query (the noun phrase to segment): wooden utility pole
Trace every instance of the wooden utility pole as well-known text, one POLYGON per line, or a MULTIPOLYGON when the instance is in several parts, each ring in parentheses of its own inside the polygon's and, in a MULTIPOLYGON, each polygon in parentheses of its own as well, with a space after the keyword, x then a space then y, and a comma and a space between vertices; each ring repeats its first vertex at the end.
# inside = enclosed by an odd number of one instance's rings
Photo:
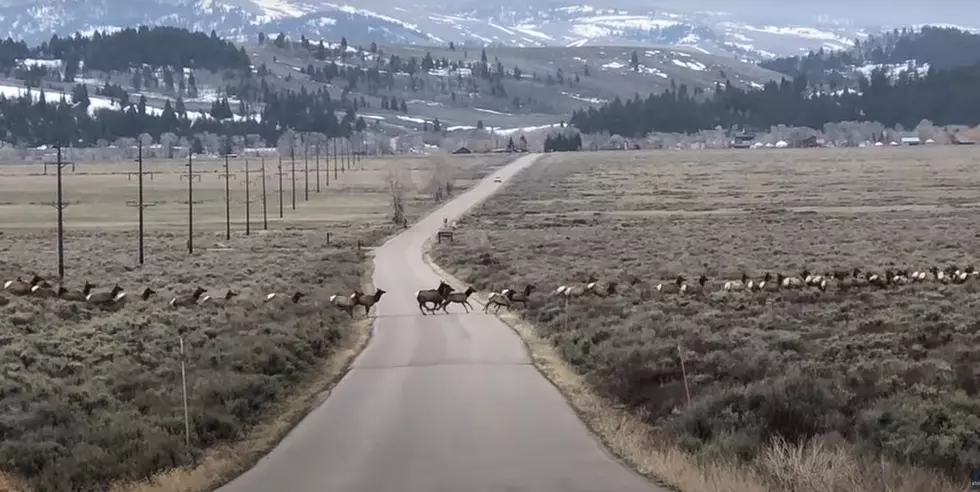
POLYGON ((262 166, 261 170, 262 176, 261 180, 262 184, 262 188, 263 220, 263 230, 268 230, 267 213, 267 203, 266 180, 266 173, 265 160, 264 155, 261 159, 262 166))
POLYGON ((279 217, 283 218, 284 215, 283 210, 284 206, 283 193, 283 175, 284 175, 282 163, 282 158, 280 155, 279 158, 278 170, 277 174, 279 178, 279 217))
POLYGON ((189 449, 190 445, 190 424, 188 406, 186 372, 186 356, 183 337, 181 334, 179 337, 180 363, 181 367, 182 391, 183 408, 185 428, 185 444, 189 449))
POLYGON ((62 160, 62 148, 60 144, 56 147, 57 151, 57 160, 53 163, 49 163, 57 166, 57 172, 56 176, 57 182, 57 200, 48 204, 57 209, 58 259, 58 264, 59 280, 63 283, 64 277, 64 246, 63 211, 70 205, 63 202, 63 194, 62 171, 64 166, 72 164, 62 160))
POLYGON ((249 165, 247 157, 245 159, 245 169, 244 167, 245 177, 244 181, 245 187, 245 204, 246 226, 246 236, 250 235, 250 205, 251 201, 250 196, 250 191, 251 183, 249 171, 249 165))
POLYGON ((224 159, 224 172, 218 175, 218 179, 224 178, 225 182, 226 219, 226 240, 230 240, 230 205, 231 201, 230 192, 230 179, 233 178, 237 179, 235 174, 229 172, 229 157, 237 157, 237 155, 233 155, 225 154, 224 159))
POLYGON ((295 210, 296 208, 296 174, 295 149, 291 148, 291 170, 292 192, 292 209, 295 210))
POLYGON ((305 140, 304 141, 304 201, 309 201, 309 163, 308 158, 309 150, 309 146, 305 140))
POLYGON ((335 180, 337 179, 338 159, 338 147, 339 143, 337 138, 332 139, 334 143, 333 147, 334 167, 335 176, 335 180))
MULTIPOLYGON (((320 183, 321 182, 320 175, 320 150, 321 144, 319 139, 316 144, 315 166, 316 178, 316 192, 319 193, 321 192, 321 188, 320 183)), ((329 181, 329 174, 327 178, 329 181)))
POLYGON ((136 161, 138 164, 138 195, 137 201, 127 201, 126 206, 138 209, 138 260, 140 265, 144 265, 144 212, 145 208, 155 206, 157 202, 144 202, 143 183, 143 175, 148 173, 143 172, 143 158, 142 153, 143 145, 140 140, 138 150, 138 157, 136 161))
POLYGON ((330 139, 323 143, 325 143, 327 147, 324 153, 323 152, 324 164, 322 165, 326 166, 326 170, 327 182, 327 186, 330 186, 330 139))
POLYGON ((199 174, 195 174, 193 170, 193 148, 188 148, 188 169, 187 173, 182 173, 180 179, 186 178, 188 181, 188 236, 187 245, 189 254, 193 254, 193 206, 194 202, 193 197, 193 182, 196 178, 199 182, 202 176, 199 174))

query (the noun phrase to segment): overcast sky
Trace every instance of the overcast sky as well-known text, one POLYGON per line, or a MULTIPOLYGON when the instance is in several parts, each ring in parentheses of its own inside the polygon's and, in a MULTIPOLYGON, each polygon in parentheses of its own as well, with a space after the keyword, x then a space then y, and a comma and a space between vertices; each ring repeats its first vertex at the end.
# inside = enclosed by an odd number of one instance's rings
MULTIPOLYGON (((739 20, 755 22, 790 23, 812 23, 819 16, 852 21, 857 25, 872 26, 888 25, 897 26, 934 23, 945 23, 980 29, 980 0, 818 0, 814 2, 806 2, 786 0, 499 0, 489 3, 484 0, 438 0, 434 2, 461 7, 487 7, 491 5, 503 8, 507 5, 523 6, 532 5, 537 8, 576 5, 588 5, 598 8, 621 8, 633 11, 644 11, 660 8, 684 12, 700 10, 730 12, 739 20)), ((408 2, 412 0, 386 0, 393 3, 408 2)))
MULTIPOLYGON (((820 0, 816 2, 796 2, 781 0, 648 0, 635 2, 636 6, 645 5, 655 8, 659 5, 680 10, 708 10, 736 12, 739 18, 753 18, 770 22, 804 22, 822 15, 853 20, 861 24, 875 24, 906 25, 932 23, 946 23, 962 25, 969 27, 980 27, 980 2, 973 0, 894 1, 882 0, 820 0)), ((601 3, 608 2, 614 6, 619 0, 595 0, 601 3)))

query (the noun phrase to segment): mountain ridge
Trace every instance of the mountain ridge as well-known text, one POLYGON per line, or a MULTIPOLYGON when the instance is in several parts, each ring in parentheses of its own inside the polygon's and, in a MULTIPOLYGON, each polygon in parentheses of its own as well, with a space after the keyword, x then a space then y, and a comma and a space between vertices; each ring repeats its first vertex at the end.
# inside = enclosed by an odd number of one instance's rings
POLYGON ((0 33, 30 42, 42 42, 54 34, 61 36, 140 25, 167 25, 208 32, 215 30, 218 35, 243 41, 263 32, 270 36, 282 31, 289 35, 338 40, 345 36, 352 44, 376 42, 423 45, 444 45, 450 42, 471 46, 577 46, 661 44, 690 47, 704 52, 752 61, 805 53, 812 49, 847 49, 854 42, 887 28, 883 26, 865 26, 824 16, 805 23, 764 24, 748 22, 745 14, 716 11, 642 8, 624 0, 598 7, 586 4, 550 2, 499 4, 491 7, 465 2, 451 7, 429 4, 419 7, 400 2, 361 1, 357 7, 339 1, 297 0, 144 0, 137 2, 118 0, 94 0, 83 5, 73 0, 14 0, 0 4, 0 33))

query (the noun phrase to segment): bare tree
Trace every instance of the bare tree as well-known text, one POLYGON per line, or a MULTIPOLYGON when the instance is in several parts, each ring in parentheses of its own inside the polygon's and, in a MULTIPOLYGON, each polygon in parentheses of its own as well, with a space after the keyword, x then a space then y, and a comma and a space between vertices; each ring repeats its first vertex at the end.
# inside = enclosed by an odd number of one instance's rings
POLYGON ((112 156, 115 158, 122 156, 130 156, 130 153, 134 154, 130 157, 135 157, 135 152, 136 152, 133 148, 135 145, 136 139, 129 137, 120 137, 115 141, 114 146, 116 147, 118 154, 112 156))
POLYGON ((263 147, 265 145, 261 135, 257 134, 248 134, 246 137, 246 144, 247 148, 255 149, 263 147))
POLYGON ((296 142, 297 139, 294 131, 290 129, 282 133, 279 138, 277 144, 277 149, 280 156, 287 158, 292 155, 295 150, 296 142))
POLYGON ((151 148, 153 144, 153 137, 148 133, 144 132, 139 134, 137 142, 142 144, 144 156, 148 156, 151 148))
MULTIPOLYGON (((189 140, 187 137, 181 136, 178 141, 178 145, 184 152, 183 157, 187 157, 191 151, 191 145, 189 140)), ((181 157, 179 155, 176 157, 181 157)))
POLYGON ((160 135, 160 143, 166 158, 170 159, 174 158, 174 145, 178 140, 177 136, 171 132, 166 132, 160 135))
POLYGON ((392 213, 391 218, 393 223, 397 225, 407 225, 407 220, 405 215, 404 200, 405 188, 402 177, 398 171, 393 169, 388 172, 387 178, 388 184, 388 191, 391 199, 392 213))
POLYGON ((931 138, 935 135, 936 131, 934 126, 932 122, 928 119, 924 119, 916 126, 915 131, 918 136, 923 142, 931 138))
POLYGON ((428 183, 424 186, 424 191, 432 195, 434 201, 438 203, 451 196, 454 191, 454 185, 455 177, 453 168, 444 156, 437 156, 432 159, 433 166, 428 183))
POLYGON ((198 135, 205 153, 208 154, 216 154, 220 152, 223 142, 219 135, 207 132, 203 132, 205 133, 198 135))

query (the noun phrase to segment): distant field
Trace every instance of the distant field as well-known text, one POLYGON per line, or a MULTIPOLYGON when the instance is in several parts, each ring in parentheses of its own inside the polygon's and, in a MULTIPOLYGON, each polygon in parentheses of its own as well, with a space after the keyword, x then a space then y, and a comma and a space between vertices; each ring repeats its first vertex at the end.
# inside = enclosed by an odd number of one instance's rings
MULTIPOLYGON (((977 151, 967 148, 933 148, 553 154, 523 173, 462 222, 456 243, 436 246, 434 259, 480 290, 537 286, 527 319, 599 393, 643 416, 679 447, 711 462, 755 462, 751 472, 761 474, 773 490, 951 490, 980 460, 980 403, 980 281, 975 277, 964 285, 944 285, 932 279, 922 284, 843 290, 833 281, 825 293, 815 289, 767 293, 723 292, 722 285, 744 273, 757 280, 767 272, 797 275, 805 268, 816 273, 856 268, 881 274, 886 270, 979 265, 977 151), (789 441, 845 451, 846 470, 827 464, 821 472, 776 456, 771 440, 778 435, 789 441), (617 295, 604 299, 592 296, 571 302, 567 314, 553 292, 559 285, 586 281, 590 275, 620 285, 617 295), (708 278, 705 295, 684 297, 659 293, 654 286, 683 274, 693 284, 703 272, 708 278), (912 463, 890 476, 874 457, 882 455, 893 463, 912 463), (680 356, 685 360, 692 401, 687 405, 680 356)), ((666 481, 687 490, 680 476, 663 476, 666 481)))
MULTIPOLYGON (((451 166, 446 160, 407 157, 366 159, 353 165, 356 169, 336 171, 321 161, 320 190, 318 194, 315 158, 308 161, 308 182, 302 158, 296 160, 295 173, 289 159, 283 162, 282 176, 283 218, 279 218, 280 179, 277 158, 265 159, 266 194, 269 228, 285 226, 322 229, 354 223, 367 227, 383 223, 391 212, 388 179, 392 175, 407 187, 406 212, 411 220, 432 202, 429 188, 445 176, 456 180, 458 186, 467 186, 489 160, 502 161, 500 157, 453 157, 451 166), (295 175, 296 210, 292 208, 295 175)), ((136 202, 138 194, 137 163, 80 163, 72 173, 70 165, 63 170, 63 200, 71 205, 64 212, 66 229, 133 229, 138 221, 136 208, 127 207, 127 202, 136 202)), ((56 200, 55 166, 49 166, 47 176, 43 175, 43 165, 0 164, 0 220, 4 230, 50 228, 56 225, 57 209, 48 205, 56 200)), ((186 228, 188 184, 186 160, 144 160, 144 185, 144 203, 155 202, 155 206, 145 209, 146 229, 182 230, 186 228)), ((224 159, 200 159, 193 163, 194 173, 201 175, 192 183, 194 200, 194 227, 203 230, 225 230, 225 200, 224 159)), ((237 232, 245 230, 245 160, 233 159, 229 163, 232 228, 237 232)), ((249 158, 249 171, 252 226, 262 223, 262 159, 249 158)))
MULTIPOLYGON (((113 482, 139 480, 173 467, 208 462, 205 474, 167 475, 184 490, 199 490, 257 456, 275 439, 271 430, 252 440, 249 431, 275 413, 276 430, 300 413, 307 396, 293 397, 298 389, 312 384, 308 398, 314 398, 339 367, 333 356, 349 354, 363 330, 328 305, 328 296, 361 287, 366 255, 354 246, 358 239, 368 248, 399 229, 391 223, 391 176, 403 188, 406 213, 410 222, 437 205, 432 197, 433 175, 443 182, 453 180, 457 193, 508 160, 504 157, 375 159, 363 161, 364 170, 350 170, 305 200, 298 176, 297 211, 290 210, 290 194, 286 195, 285 219, 279 219, 275 180, 269 184, 269 232, 261 233, 261 204, 253 205, 253 236, 244 237, 243 162, 233 163, 234 236, 227 242, 224 236, 224 181, 217 179, 218 162, 196 164, 205 174, 195 188, 195 256, 186 253, 186 180, 180 182, 178 162, 147 162, 146 170, 160 173, 145 181, 147 199, 160 203, 147 211, 146 266, 136 264, 136 210, 124 205, 136 195, 136 180, 130 182, 119 164, 80 165, 64 176, 65 197, 74 204, 65 211, 66 286, 77 290, 88 280, 107 290, 117 283, 128 293, 129 303, 116 311, 103 311, 83 303, 19 297, 0 291, 0 409, 0 489, 4 489, 5 473, 26 480, 34 490, 106 491, 113 482), (230 288, 241 294, 225 307, 171 309, 167 303, 173 296, 188 294, 200 285, 219 298, 230 288), (177 334, 183 334, 187 347, 191 446, 184 445, 177 334), (267 293, 291 294, 298 291, 308 295, 299 303, 263 304, 267 293), (246 438, 243 453, 230 456, 211 451, 246 438), (146 286, 159 293, 145 302, 137 297, 146 286), (287 402, 294 417, 279 416, 287 402), (326 231, 334 234, 328 245, 326 231)), ((41 203, 54 199, 54 177, 31 175, 39 169, 0 164, 0 282, 37 273, 57 284, 55 210, 41 203)), ((165 486, 159 489, 122 487, 116 491, 176 490, 165 486)))

